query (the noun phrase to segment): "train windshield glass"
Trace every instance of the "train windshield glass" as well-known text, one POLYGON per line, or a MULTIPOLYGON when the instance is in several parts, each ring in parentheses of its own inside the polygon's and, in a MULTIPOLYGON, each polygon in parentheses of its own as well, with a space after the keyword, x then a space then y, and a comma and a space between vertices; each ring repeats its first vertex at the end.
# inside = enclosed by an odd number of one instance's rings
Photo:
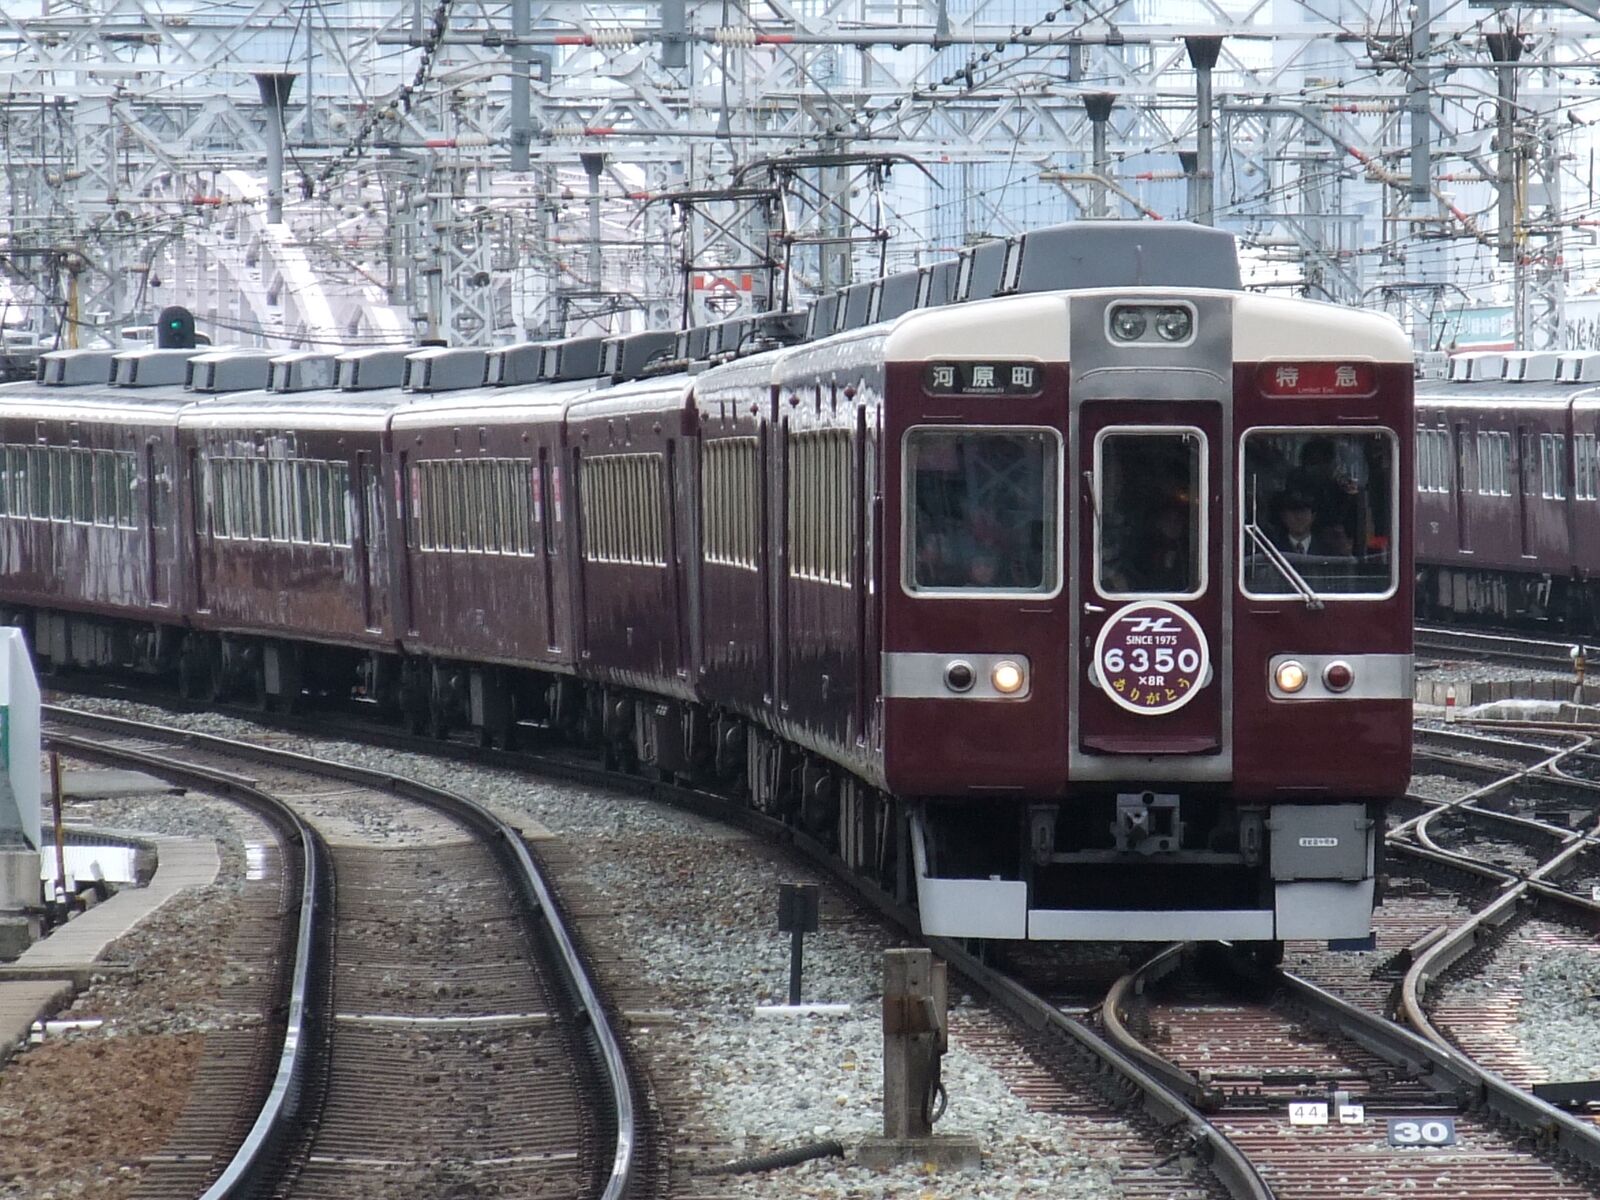
POLYGON ((1194 597, 1205 590, 1205 436, 1198 429, 1112 430, 1102 433, 1097 445, 1097 528, 1096 587, 1107 597, 1142 596, 1194 597))
POLYGON ((1386 431, 1277 429, 1249 431, 1243 438, 1241 510, 1246 529, 1242 547, 1245 591, 1258 596, 1296 595, 1300 589, 1274 559, 1281 557, 1316 594, 1326 596, 1386 595, 1395 585, 1394 435, 1386 431))
POLYGON ((911 430, 906 439, 907 588, 914 592, 958 590, 964 592, 1052 593, 1058 586, 1059 568, 1056 560, 1059 438, 1050 430, 959 431, 911 430))

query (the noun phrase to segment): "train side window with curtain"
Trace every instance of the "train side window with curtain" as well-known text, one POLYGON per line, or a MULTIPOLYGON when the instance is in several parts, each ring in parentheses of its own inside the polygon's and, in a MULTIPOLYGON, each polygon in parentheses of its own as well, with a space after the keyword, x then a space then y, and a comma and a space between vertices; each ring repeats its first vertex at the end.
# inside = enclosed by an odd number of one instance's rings
POLYGON ((1256 429, 1243 436, 1240 507, 1243 521, 1241 556, 1245 592, 1255 596, 1295 596, 1299 589, 1277 560, 1284 561, 1301 580, 1319 595, 1381 596, 1390 592, 1396 584, 1396 437, 1387 430, 1256 429))
POLYGON ((1198 429, 1148 430, 1110 430, 1103 432, 1096 445, 1096 588, 1107 597, 1156 596, 1194 597, 1205 591, 1206 510, 1205 437, 1198 429))
POLYGON ((1050 594, 1059 588, 1058 538, 1060 438, 1049 429, 972 430, 916 429, 907 432, 905 446, 905 510, 904 581, 910 593, 932 592, 1050 594))

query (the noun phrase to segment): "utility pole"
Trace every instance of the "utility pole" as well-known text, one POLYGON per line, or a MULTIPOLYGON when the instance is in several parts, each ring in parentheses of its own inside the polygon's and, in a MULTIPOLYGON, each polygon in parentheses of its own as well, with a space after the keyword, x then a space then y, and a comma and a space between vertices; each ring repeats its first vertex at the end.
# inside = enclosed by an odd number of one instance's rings
POLYGON ((1517 84, 1515 64, 1520 58, 1524 45, 1520 32, 1485 33, 1485 43, 1497 68, 1497 180, 1498 206, 1497 257, 1499 262, 1513 264, 1513 290, 1512 301, 1516 349, 1527 349, 1526 282, 1517 244, 1519 196, 1516 96, 1517 84))
POLYGON ((1107 125, 1117 97, 1111 92, 1085 95, 1084 102, 1087 115, 1091 123, 1092 137, 1093 173, 1096 179, 1091 192, 1093 198, 1089 214, 1091 218, 1103 219, 1109 215, 1109 191, 1108 182, 1110 169, 1107 142, 1107 125))
POLYGON ((1196 36, 1184 38, 1189 59, 1196 72, 1196 157, 1195 192, 1197 199, 1193 220, 1202 225, 1215 225, 1215 164, 1213 144, 1213 106, 1212 73, 1219 56, 1223 38, 1219 36, 1196 36))

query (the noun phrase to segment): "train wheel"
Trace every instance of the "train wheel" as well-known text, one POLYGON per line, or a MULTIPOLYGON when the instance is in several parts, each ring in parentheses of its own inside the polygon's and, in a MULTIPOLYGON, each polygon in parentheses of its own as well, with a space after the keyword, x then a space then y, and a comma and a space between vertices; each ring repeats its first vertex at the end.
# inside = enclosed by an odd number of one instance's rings
POLYGON ((185 638, 178 655, 178 673, 180 696, 192 702, 211 704, 217 699, 219 666, 215 652, 204 635, 192 634, 185 638))

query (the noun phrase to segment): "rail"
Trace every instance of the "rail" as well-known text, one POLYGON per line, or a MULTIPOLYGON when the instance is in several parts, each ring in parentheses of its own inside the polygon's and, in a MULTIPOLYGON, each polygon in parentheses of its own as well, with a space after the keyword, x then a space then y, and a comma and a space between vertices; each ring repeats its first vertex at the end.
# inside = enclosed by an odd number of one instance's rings
MULTIPOLYGON (((582 1012, 614 1117, 615 1149, 600 1200, 622 1200, 633 1174, 638 1134, 631 1075, 621 1043, 549 885, 518 831, 486 808, 465 796, 384 772, 191 731, 173 730, 115 717, 45 706, 42 714, 51 721, 134 737, 156 738, 340 779, 430 806, 465 822, 502 849, 516 869, 511 873, 526 904, 537 918, 541 931, 555 950, 554 963, 561 982, 582 1012)), ((301 1022, 288 1030, 270 1102, 227 1169, 203 1200, 230 1200, 244 1194, 241 1185, 285 1131, 294 1114, 292 1103, 306 1060, 304 988, 300 1007, 291 1004, 291 1016, 301 1022)), ((196 766, 179 767, 151 756, 54 734, 51 739, 78 756, 102 761, 143 759, 139 768, 168 779, 187 771, 203 787, 237 796, 248 790, 274 806, 279 802, 240 780, 196 766)), ((299 948, 315 942, 305 932, 308 892, 303 892, 302 930, 297 941, 296 988, 301 987, 299 948)), ((316 842, 315 834, 295 817, 306 846, 316 842)))

